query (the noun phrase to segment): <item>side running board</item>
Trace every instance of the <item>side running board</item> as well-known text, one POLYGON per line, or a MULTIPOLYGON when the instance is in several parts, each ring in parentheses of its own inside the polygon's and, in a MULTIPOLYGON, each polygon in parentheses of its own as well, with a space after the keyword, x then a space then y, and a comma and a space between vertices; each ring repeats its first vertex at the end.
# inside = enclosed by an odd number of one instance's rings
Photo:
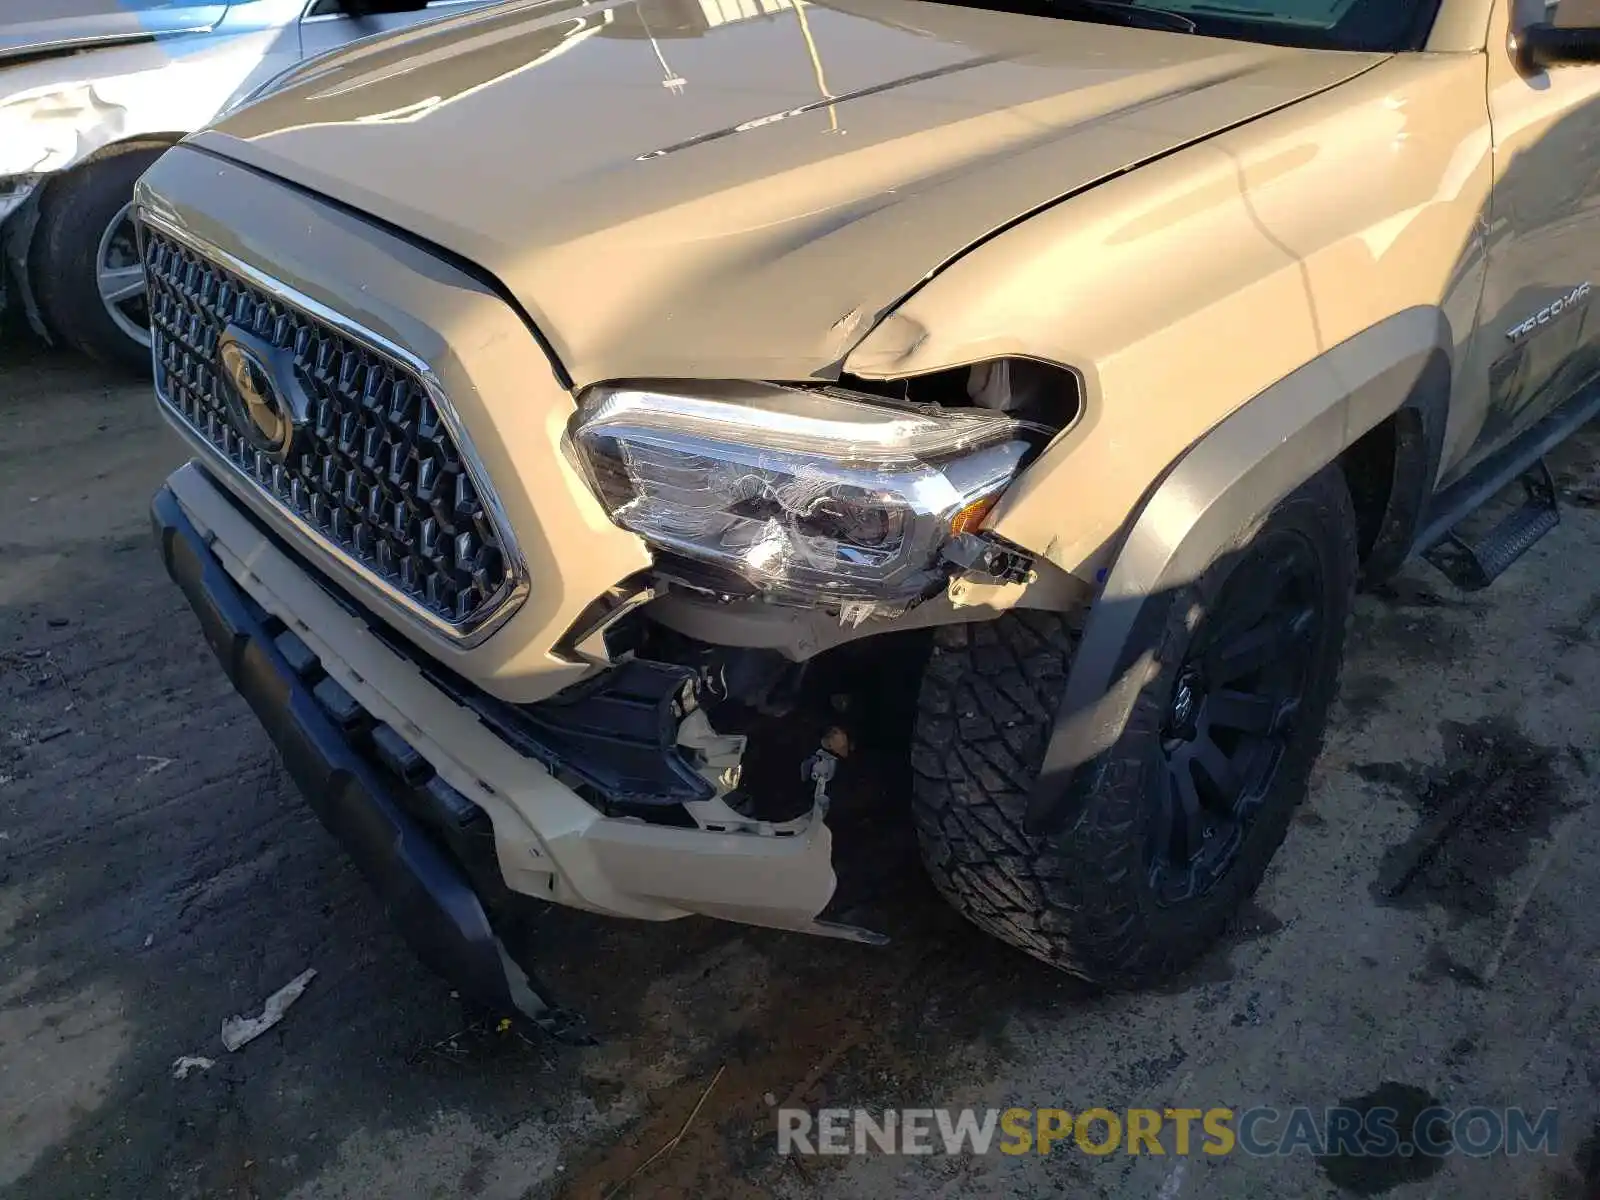
POLYGON ((1462 590, 1479 590, 1488 586, 1542 537, 1558 526, 1561 517, 1554 480, 1544 459, 1540 459, 1516 478, 1524 493, 1522 502, 1491 528, 1472 541, 1453 527, 1440 542, 1426 552, 1426 559, 1462 590))
POLYGON ((1433 497, 1411 552, 1423 556, 1465 591, 1485 587, 1559 522, 1557 491, 1544 457, 1600 413, 1600 382, 1587 387, 1433 497), (1470 537, 1461 528, 1469 517, 1515 484, 1522 488, 1522 503, 1485 533, 1470 537))

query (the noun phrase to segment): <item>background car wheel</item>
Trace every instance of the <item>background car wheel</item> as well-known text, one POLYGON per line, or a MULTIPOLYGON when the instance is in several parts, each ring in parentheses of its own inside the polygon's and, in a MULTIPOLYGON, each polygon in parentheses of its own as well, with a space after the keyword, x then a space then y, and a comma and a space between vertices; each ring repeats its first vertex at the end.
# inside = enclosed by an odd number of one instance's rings
POLYGON ((913 747, 913 814, 926 866, 939 892, 976 925, 1048 963, 1107 986, 1139 986, 1178 971, 1203 953, 1258 884, 1285 834, 1321 745, 1338 678, 1357 572, 1354 515, 1343 477, 1330 467, 1298 490, 1174 598, 1156 655, 1158 673, 1143 689, 1121 738, 1097 764, 1087 800, 1061 834, 1041 839, 1023 832, 1023 816, 1078 638, 1071 617, 1017 610, 995 621, 941 628, 923 682, 913 747))
POLYGON ((63 342, 99 361, 148 373, 150 349, 144 280, 131 217, 131 198, 135 180, 164 152, 165 146, 133 145, 108 153, 51 182, 43 195, 31 253, 30 275, 35 296, 47 327, 63 342))

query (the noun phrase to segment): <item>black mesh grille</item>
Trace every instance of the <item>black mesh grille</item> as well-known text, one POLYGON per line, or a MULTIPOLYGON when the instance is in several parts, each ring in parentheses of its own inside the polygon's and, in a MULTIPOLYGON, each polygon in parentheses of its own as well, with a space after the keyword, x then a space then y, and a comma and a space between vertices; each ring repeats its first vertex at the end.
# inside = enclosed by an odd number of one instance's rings
POLYGON ((144 250, 159 393, 208 441, 283 507, 329 542, 443 620, 458 625, 476 624, 499 599, 509 580, 509 565, 499 535, 462 463, 460 453, 429 394, 412 372, 146 226, 144 250), (286 462, 280 463, 250 446, 231 422, 216 364, 218 341, 230 324, 291 353, 295 379, 310 401, 306 424, 286 462))

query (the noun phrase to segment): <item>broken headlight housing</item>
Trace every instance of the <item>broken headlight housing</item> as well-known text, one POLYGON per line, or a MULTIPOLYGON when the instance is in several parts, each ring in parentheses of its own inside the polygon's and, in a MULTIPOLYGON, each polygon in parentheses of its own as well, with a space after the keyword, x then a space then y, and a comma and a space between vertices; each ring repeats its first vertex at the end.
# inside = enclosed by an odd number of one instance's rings
POLYGON ((641 387, 600 387, 585 396, 569 430, 574 454, 613 521, 662 550, 723 567, 767 595, 813 602, 904 602, 926 594, 943 581, 938 552, 953 535, 976 528, 1031 451, 1036 428, 993 411, 898 404, 853 393, 757 383, 696 384, 692 394, 641 387))

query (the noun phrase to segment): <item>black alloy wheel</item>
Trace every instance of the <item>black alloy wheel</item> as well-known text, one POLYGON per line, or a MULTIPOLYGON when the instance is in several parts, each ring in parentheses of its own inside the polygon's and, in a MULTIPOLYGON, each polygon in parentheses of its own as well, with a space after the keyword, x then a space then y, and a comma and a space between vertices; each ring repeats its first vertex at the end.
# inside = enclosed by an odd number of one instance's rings
POLYGON ((1285 754, 1313 665, 1323 614, 1319 562, 1310 544, 1295 532, 1271 534, 1252 546, 1227 579, 1215 607, 1200 623, 1175 679, 1160 742, 1165 769, 1158 777, 1149 851, 1150 884, 1161 904, 1181 903, 1210 891, 1232 866, 1285 754))

